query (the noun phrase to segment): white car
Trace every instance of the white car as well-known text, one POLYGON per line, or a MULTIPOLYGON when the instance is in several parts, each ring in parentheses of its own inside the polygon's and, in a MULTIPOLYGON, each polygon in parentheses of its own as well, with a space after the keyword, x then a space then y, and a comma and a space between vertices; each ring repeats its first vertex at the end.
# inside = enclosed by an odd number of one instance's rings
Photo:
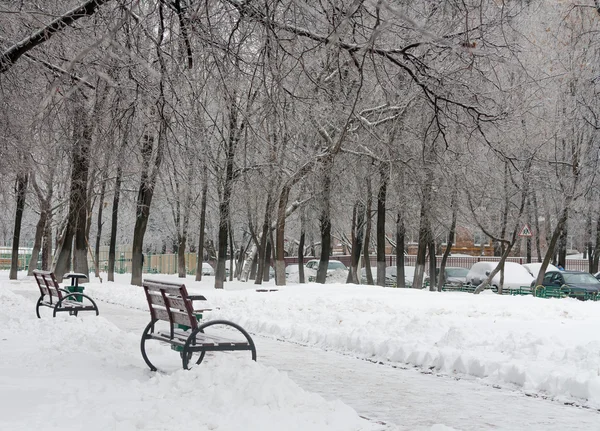
MULTIPOLYGON (((328 281, 338 282, 345 283, 348 273, 348 269, 341 261, 335 260, 329 260, 326 278, 327 277, 328 281)), ((316 281, 317 270, 318 270, 320 259, 310 259, 305 265, 305 275, 310 283, 316 281)))
MULTIPOLYGON (((542 264, 540 263, 530 263, 526 264, 521 265, 536 279, 537 279, 538 274, 542 264)), ((559 269, 555 266, 549 263, 546 269, 546 272, 553 271, 559 271, 559 269)))
POLYGON ((215 275, 214 270, 214 268, 207 262, 203 262, 202 265, 202 275, 210 276, 214 276, 215 275))
MULTIPOLYGON (((412 266, 404 266, 405 286, 406 288, 412 287, 416 267, 412 266)), ((390 280, 393 280, 393 286, 396 287, 397 285, 397 266, 391 266, 386 268, 386 286, 390 280)))
MULTIPOLYGON (((522 286, 530 286, 534 278, 522 265, 512 262, 505 262, 504 267, 504 288, 517 289, 522 286)), ((497 266, 498 262, 477 262, 470 269, 466 277, 466 282, 472 285, 477 286, 482 283, 497 266)), ((500 285, 500 271, 493 278, 490 284, 495 291, 500 285)))
POLYGON ((285 270, 286 278, 287 278, 291 275, 300 273, 299 272, 299 265, 297 264, 291 264, 287 266, 286 266, 285 270))

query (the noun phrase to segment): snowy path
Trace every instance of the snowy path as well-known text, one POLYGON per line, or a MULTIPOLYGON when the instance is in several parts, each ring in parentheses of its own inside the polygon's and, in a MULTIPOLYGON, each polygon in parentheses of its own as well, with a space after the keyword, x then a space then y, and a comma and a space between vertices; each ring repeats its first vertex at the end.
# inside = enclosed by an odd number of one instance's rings
MULTIPOLYGON (((523 430, 567 431, 600 430, 600 412, 564 405, 557 402, 528 397, 517 391, 493 388, 474 381, 453 379, 449 377, 423 374, 414 369, 402 369, 373 363, 337 353, 275 340, 255 335, 260 362, 288 373, 291 378, 303 388, 320 394, 327 399, 339 399, 352 407, 361 415, 388 424, 390 430, 410 430, 427 429, 434 424, 444 424, 459 430, 523 430)), ((101 315, 125 331, 140 335, 148 319, 148 313, 118 305, 101 302, 101 315)), ((19 292, 33 299, 35 293, 19 292)))

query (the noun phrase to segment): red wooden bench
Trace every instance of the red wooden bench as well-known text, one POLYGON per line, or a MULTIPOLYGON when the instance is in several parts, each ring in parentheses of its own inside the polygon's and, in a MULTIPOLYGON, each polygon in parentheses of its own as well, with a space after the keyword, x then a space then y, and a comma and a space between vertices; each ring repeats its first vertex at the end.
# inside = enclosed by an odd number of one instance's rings
POLYGON ((227 351, 251 351, 252 360, 256 361, 256 349, 253 341, 249 334, 240 326, 235 323, 225 320, 214 320, 199 324, 203 312, 211 310, 207 308, 194 309, 192 301, 207 301, 203 295, 189 295, 185 285, 154 280, 144 280, 142 284, 148 302, 151 320, 145 329, 141 341, 141 352, 144 360, 152 371, 156 371, 157 367, 149 360, 146 349, 146 343, 151 340, 156 340, 170 345, 173 350, 180 352, 183 368, 187 370, 194 353, 200 353, 199 358, 195 363, 200 364, 204 358, 206 352, 227 351), (232 328, 238 331, 243 335, 244 339, 237 340, 205 333, 206 328, 217 325, 232 328), (167 322, 168 326, 163 330, 155 328, 159 321, 167 322))
POLYGON ((39 311, 41 306, 52 308, 54 318, 58 312, 69 312, 69 314, 77 316, 80 311, 95 311, 95 315, 99 315, 99 311, 95 302, 88 296, 80 292, 69 292, 68 290, 61 288, 55 277, 54 272, 34 270, 33 274, 35 278, 41 294, 36 305, 36 314, 38 318, 41 318, 39 311))

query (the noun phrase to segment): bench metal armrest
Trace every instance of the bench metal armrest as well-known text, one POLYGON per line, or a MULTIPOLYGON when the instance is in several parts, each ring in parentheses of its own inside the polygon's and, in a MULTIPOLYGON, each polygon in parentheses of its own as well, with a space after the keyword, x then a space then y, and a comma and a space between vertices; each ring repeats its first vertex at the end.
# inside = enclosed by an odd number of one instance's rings
POLYGON ((193 301, 196 300, 206 300, 206 298, 202 295, 188 295, 188 298, 193 301))

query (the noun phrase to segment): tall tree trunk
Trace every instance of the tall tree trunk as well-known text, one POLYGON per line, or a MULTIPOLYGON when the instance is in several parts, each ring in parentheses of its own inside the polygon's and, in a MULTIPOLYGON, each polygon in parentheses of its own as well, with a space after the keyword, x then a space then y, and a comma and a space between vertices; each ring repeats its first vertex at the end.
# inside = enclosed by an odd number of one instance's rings
POLYGON ((540 241, 540 234, 539 213, 537 201, 536 191, 532 189, 532 196, 533 212, 534 220, 535 238, 535 242, 537 257, 537 262, 541 262, 542 260, 540 241))
POLYGON ((49 252, 45 249, 48 248, 45 241, 47 241, 46 234, 51 231, 50 223, 52 215, 50 205, 53 193, 53 189, 54 169, 50 170, 50 178, 47 184, 46 194, 44 194, 37 184, 35 173, 31 175, 31 183, 37 195, 40 209, 40 216, 36 228, 34 244, 28 270, 28 275, 32 277, 33 271, 37 268, 37 264, 41 251, 42 257, 42 269, 46 270, 48 268, 49 256, 51 252, 51 243, 49 252))
POLYGON ((73 255, 73 267, 75 272, 84 274, 89 277, 88 258, 88 237, 89 233, 88 226, 88 209, 90 196, 88 194, 88 175, 90 164, 90 154, 92 139, 92 132, 93 128, 89 118, 85 118, 85 126, 83 130, 82 141, 80 148, 80 152, 75 153, 74 158, 74 163, 80 176, 77 184, 80 188, 78 193, 79 199, 76 209, 77 213, 74 236, 75 236, 73 255))
POLYGON ((347 281, 347 283, 359 284, 361 275, 359 266, 363 243, 365 220, 365 206, 358 200, 353 207, 352 236, 352 248, 351 263, 347 281))
POLYGON ((554 255, 557 244, 559 237, 568 218, 568 204, 566 204, 562 211, 557 224, 553 232, 545 255, 536 280, 536 286, 540 285, 542 284, 544 275, 547 267, 551 260, 554 255))
POLYGON ((330 208, 331 204, 330 200, 331 192, 331 172, 333 168, 334 160, 333 156, 329 156, 328 160, 323 164, 323 193, 322 206, 320 218, 321 248, 321 254, 315 282, 323 284, 326 282, 327 270, 328 270, 329 256, 331 252, 331 219, 330 208))
POLYGON ((432 188, 432 179, 430 175, 427 175, 423 189, 420 213, 420 221, 418 243, 418 248, 417 252, 415 273, 412 288, 422 289, 424 272, 426 260, 426 251, 429 241, 429 211, 432 188))
POLYGON ((558 264, 564 268, 566 268, 566 261, 567 249, 568 243, 567 245, 568 225, 568 219, 564 222, 559 236, 558 245, 558 264))
POLYGON ((47 219, 45 225, 43 234, 42 249, 42 270, 48 270, 51 268, 52 250, 52 221, 53 215, 50 206, 49 202, 47 202, 48 206, 47 214, 47 219))
POLYGON ((594 274, 593 267, 593 259, 592 236, 593 232, 592 221, 592 213, 590 208, 587 218, 586 223, 586 235, 585 248, 586 252, 584 252, 584 258, 588 257, 587 258, 588 262, 588 272, 594 274))
POLYGON ((379 168, 380 178, 380 182, 378 194, 377 209, 377 231, 376 235, 377 239, 377 284, 380 286, 385 286, 386 278, 386 271, 385 248, 386 244, 385 233, 386 203, 387 187, 389 176, 389 168, 388 164, 382 163, 379 168))
POLYGON ((114 281, 114 275, 116 252, 116 240, 118 221, 118 215, 121 183, 122 179, 122 169, 119 163, 117 169, 113 196, 113 200, 111 216, 111 229, 109 246, 108 265, 108 273, 107 275, 108 281, 114 281))
MULTIPOLYGON (((527 236, 526 241, 526 262, 531 264, 532 260, 532 238, 527 236)), ((530 199, 528 199, 527 202, 527 216, 528 226, 532 227, 531 205, 530 199)), ((537 231, 536 234, 537 236, 537 231)))
POLYGON ((178 278, 186 278, 186 267, 185 254, 187 243, 187 231, 183 234, 178 234, 178 278))
POLYGON ((305 283, 304 262, 304 255, 305 235, 306 237, 305 228, 305 214, 304 209, 301 216, 300 238, 298 248, 298 259, 299 279, 299 283, 305 283))
POLYGON ((9 276, 9 280, 16 280, 17 276, 19 260, 19 247, 22 219, 25 206, 27 185, 28 185, 28 174, 25 172, 19 172, 17 175, 15 187, 16 201, 16 210, 12 244, 11 265, 9 276))
POLYGON ((150 208, 156 183, 161 165, 168 127, 168 122, 165 110, 166 105, 164 83, 166 72, 166 67, 163 55, 162 44, 164 40, 165 30, 163 8, 163 4, 159 2, 159 16, 158 37, 156 47, 156 53, 160 69, 160 79, 158 83, 159 93, 155 108, 158 116, 158 135, 156 153, 151 171, 149 171, 153 154, 154 138, 150 129, 145 130, 142 140, 142 169, 136 207, 136 218, 132 246, 132 270, 131 285, 142 285, 143 255, 143 243, 148 221, 150 214, 150 208))
POLYGON ((259 285, 263 283, 264 273, 265 262, 267 258, 267 244, 269 233, 270 222, 271 200, 272 199, 270 191, 269 191, 265 208, 265 213, 264 215, 262 229, 260 237, 260 244, 258 248, 258 266, 256 275, 255 280, 255 284, 259 285))
POLYGON ((591 272, 594 273, 598 272, 599 267, 600 255, 600 215, 597 215, 595 245, 593 253, 592 268, 591 272))
POLYGON ((63 240, 54 269, 57 281, 61 282, 64 275, 70 269, 70 258, 73 257, 73 268, 75 272, 82 273, 88 276, 89 272, 87 262, 87 240, 86 236, 87 218, 87 192, 89 163, 92 127, 88 116, 82 103, 76 103, 73 130, 72 164, 69 206, 66 229, 63 240), (73 249, 73 239, 75 239, 73 249))
POLYGON ((365 267, 366 281, 368 285, 373 285, 374 283, 371 269, 370 254, 369 250, 372 221, 371 222, 372 197, 371 180, 368 175, 366 179, 367 192, 366 215, 366 222, 364 242, 363 253, 363 259, 365 267))
MULTIPOLYGON (((202 190, 201 201, 200 223, 199 232, 198 255, 197 259, 196 278, 195 276, 196 281, 201 281, 202 277, 202 266, 204 259, 204 244, 206 216, 207 198, 207 189, 208 187, 207 178, 205 174, 202 190)), ((205 172, 206 175, 206 169, 205 172)))
POLYGON ((103 171, 99 201, 100 202, 98 210, 97 221, 96 243, 95 246, 95 259, 94 263, 95 269, 95 277, 99 279, 100 273, 100 255, 101 239, 103 223, 102 219, 103 213, 104 202, 106 190, 106 184, 108 177, 108 159, 103 171))
POLYGON ((428 243, 429 265, 430 284, 429 289, 431 291, 436 291, 436 271, 437 263, 436 254, 435 241, 430 227, 428 235, 429 238, 428 243))
POLYGON ((270 278, 270 273, 269 275, 270 267, 270 261, 272 248, 271 244, 271 240, 269 240, 266 245, 265 256, 264 262, 263 265, 263 282, 269 282, 270 278))
POLYGON ((233 281, 234 277, 234 259, 235 247, 233 235, 233 231, 231 225, 231 216, 228 223, 229 237, 229 269, 230 267, 229 274, 229 281, 233 281))
POLYGON ((397 287, 402 288, 406 288, 405 275, 405 263, 404 259, 405 247, 405 238, 406 232, 404 220, 404 212, 402 208, 397 212, 396 225, 396 279, 397 287))
POLYGON ((228 223, 230 216, 230 200, 232 196, 234 177, 233 171, 235 150, 239 137, 238 135, 241 131, 238 124, 237 109, 233 100, 231 100, 229 106, 229 136, 227 140, 225 175, 221 200, 219 206, 218 252, 217 253, 217 267, 215 273, 215 289, 223 289, 226 273, 225 264, 227 253, 228 231, 228 223))
POLYGON ((150 135, 150 131, 146 131, 142 139, 142 154, 143 164, 137 200, 136 211, 136 219, 134 230, 132 249, 132 272, 131 285, 142 285, 143 247, 143 243, 148 221, 150 214, 150 209, 159 169, 162 163, 162 156, 167 124, 163 114, 163 110, 165 105, 164 98, 161 97, 158 108, 161 113, 161 118, 159 122, 159 127, 157 147, 151 173, 149 172, 151 159, 152 161, 154 137, 150 135))
POLYGON ((275 248, 276 257, 275 262, 276 285, 281 286, 286 285, 285 272, 285 248, 284 250, 285 242, 285 225, 287 204, 289 199, 290 187, 286 184, 282 189, 279 199, 277 211, 276 239, 275 248))
POLYGON ((258 264, 259 254, 257 251, 253 256, 250 268, 250 272, 249 279, 252 280, 256 280, 258 264))
POLYGON ((441 260, 438 279, 437 282, 437 290, 441 292, 444 284, 446 282, 445 277, 445 270, 448 256, 450 255, 454 242, 456 227, 458 207, 457 196, 457 188, 458 184, 455 183, 455 187, 452 194, 451 203, 452 214, 450 230, 449 231, 447 245, 441 260))
POLYGON ((46 228, 47 218, 47 213, 43 209, 40 213, 40 217, 36 226, 34 242, 28 269, 28 276, 32 276, 35 269, 37 269, 37 264, 42 244, 44 232, 46 228))

